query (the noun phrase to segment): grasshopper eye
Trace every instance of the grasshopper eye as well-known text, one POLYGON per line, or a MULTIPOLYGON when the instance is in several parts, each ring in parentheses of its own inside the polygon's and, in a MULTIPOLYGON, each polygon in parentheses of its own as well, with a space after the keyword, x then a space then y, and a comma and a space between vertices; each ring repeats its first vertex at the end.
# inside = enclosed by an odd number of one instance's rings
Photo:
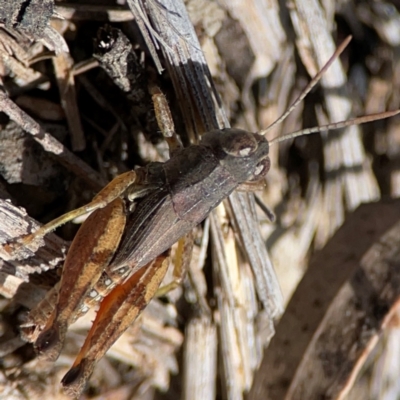
POLYGON ((225 131, 220 140, 220 144, 223 150, 228 154, 235 157, 246 157, 250 155, 256 151, 258 146, 257 140, 255 139, 254 135, 246 131, 238 129, 230 129, 229 131, 225 131))
POLYGON ((257 165, 255 169, 254 176, 256 176, 260 175, 264 168, 264 165, 262 164, 258 164, 260 165, 257 165))
POLYGON ((259 162, 256 166, 254 170, 253 177, 249 180, 252 181, 258 181, 264 178, 267 174, 270 168, 270 161, 269 157, 266 157, 266 158, 259 162))

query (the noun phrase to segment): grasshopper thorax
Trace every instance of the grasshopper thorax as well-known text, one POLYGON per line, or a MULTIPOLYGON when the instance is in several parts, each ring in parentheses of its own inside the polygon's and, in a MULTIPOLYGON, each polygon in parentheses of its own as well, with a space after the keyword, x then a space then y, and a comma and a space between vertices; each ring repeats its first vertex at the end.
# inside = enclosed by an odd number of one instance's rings
POLYGON ((253 133, 239 129, 228 128, 220 130, 216 130, 208 132, 203 136, 200 145, 206 147, 211 150, 218 159, 220 163, 238 183, 243 183, 249 181, 258 181, 265 177, 268 172, 270 167, 269 150, 269 144, 265 137, 257 133, 253 133))

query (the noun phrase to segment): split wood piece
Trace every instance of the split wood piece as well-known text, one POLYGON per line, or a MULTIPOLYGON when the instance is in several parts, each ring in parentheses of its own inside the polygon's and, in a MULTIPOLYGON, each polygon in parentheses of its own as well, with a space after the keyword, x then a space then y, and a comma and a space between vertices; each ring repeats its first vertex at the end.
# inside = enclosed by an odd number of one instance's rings
POLYGON ((218 338, 215 324, 211 323, 209 318, 193 318, 187 325, 185 331, 185 350, 183 353, 183 362, 184 366, 183 373, 186 375, 183 380, 183 398, 188 399, 193 398, 193 393, 196 393, 196 398, 210 399, 215 399, 216 391, 216 386, 215 377, 217 373, 217 352, 218 338), (192 349, 199 346, 199 351, 193 352, 192 349))
POLYGON ((24 1, 18 0, 16 1, 4 1, 0 10, 0 20, 8 30, 21 32, 32 41, 36 40, 41 42, 46 45, 49 49, 54 51, 58 54, 62 52, 68 52, 69 50, 65 40, 61 34, 49 24, 53 15, 54 7, 54 0, 44 0, 40 1, 32 0, 24 1))
POLYGON ((88 3, 82 4, 63 2, 61 3, 57 3, 54 8, 55 14, 59 17, 63 19, 75 21, 101 21, 114 23, 130 21, 134 19, 134 18, 130 10, 118 6, 90 4, 88 3))
POLYGON ((93 190, 100 190, 106 183, 100 175, 70 151, 49 133, 45 132, 43 128, 32 118, 17 106, 8 96, 3 90, 0 90, 0 111, 2 111, 6 114, 22 128, 28 133, 42 146, 44 150, 56 156, 60 163, 87 182, 93 190))
MULTIPOLYGON (((164 55, 164 62, 172 81, 185 126, 185 132, 190 142, 198 142, 200 134, 218 128, 229 127, 228 121, 217 92, 197 37, 182 1, 169 1, 163 1, 162 8, 157 1, 138 2, 128 1, 136 20, 140 22, 139 26, 147 42, 152 40, 150 48, 160 47, 164 55), (143 9, 147 12, 152 23, 151 28, 143 15, 143 9), (139 13, 138 6, 132 7, 132 3, 145 3, 139 13), (151 36, 155 29, 157 36, 151 36)), ((280 314, 283 308, 280 290, 266 248, 259 231, 259 225, 255 213, 251 194, 233 193, 229 198, 235 217, 235 226, 238 236, 242 238, 243 251, 248 259, 255 276, 254 283, 263 306, 269 315, 269 324, 272 325, 272 316, 280 314)), ((202 391, 190 391, 190 399, 213 399, 216 384, 204 370, 194 364, 184 363, 187 369, 197 368, 196 372, 184 370, 184 378, 197 379, 195 381, 184 383, 185 387, 197 388, 202 387, 202 391)), ((239 397, 246 390, 245 381, 236 379, 244 370, 244 360, 238 352, 239 358, 236 363, 225 367, 223 381, 229 385, 235 383, 234 391, 239 397)), ((239 326, 253 326, 254 321, 250 315, 242 316, 233 321, 235 327, 235 335, 231 335, 232 347, 239 342, 243 343, 249 350, 254 349, 254 342, 259 340, 256 333, 246 335, 244 339, 234 336, 241 330, 239 326)), ((193 339, 185 349, 194 360, 207 356, 212 358, 203 361, 207 364, 212 364, 215 354, 203 352, 201 342, 197 347, 193 339)), ((218 236, 223 237, 221 225, 215 224, 214 229, 220 230, 218 236)), ((230 306, 235 304, 234 298, 225 298, 230 306)), ((240 268, 236 265, 230 265, 225 261, 233 271, 240 268)), ((227 251, 219 253, 223 258, 227 251)), ((239 306, 246 309, 247 304, 239 306)))
POLYGON ((328 243, 325 248, 315 255, 304 277, 293 296, 277 328, 276 334, 267 350, 249 395, 250 400, 266 399, 271 400, 285 400, 343 399, 350 388, 366 357, 377 342, 381 330, 385 328, 393 313, 397 311, 400 298, 400 200, 392 200, 363 205, 356 210, 328 243))
MULTIPOLYGON (((25 246, 21 251, 23 260, 15 261, 12 258, 5 250, 3 246, 0 246, 0 271, 10 275, 16 276, 23 281, 28 282, 30 274, 43 272, 54 268, 61 265, 64 260, 68 246, 66 242, 53 233, 48 235, 44 239, 44 245, 34 252, 25 246)), ((15 238, 23 236, 35 230, 39 227, 39 223, 27 215, 26 211, 21 208, 15 206, 9 201, 0 199, 0 243, 4 244, 15 238)), ((11 297, 16 293, 10 292, 11 297)))
POLYGON ((85 134, 82 126, 77 98, 76 87, 74 75, 72 72, 74 62, 70 54, 63 52, 52 59, 56 78, 59 90, 61 104, 64 110, 68 125, 72 149, 74 151, 83 151, 86 146, 85 134))

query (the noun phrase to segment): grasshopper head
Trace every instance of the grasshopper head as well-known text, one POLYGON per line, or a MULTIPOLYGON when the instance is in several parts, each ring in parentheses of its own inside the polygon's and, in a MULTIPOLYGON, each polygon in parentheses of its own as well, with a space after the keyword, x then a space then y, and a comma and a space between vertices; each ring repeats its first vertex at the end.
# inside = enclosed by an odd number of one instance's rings
POLYGON ((248 181, 257 181, 263 179, 268 172, 270 167, 269 150, 269 145, 265 137, 257 133, 253 133, 240 129, 226 128, 228 129, 217 130, 209 132, 203 135, 200 145, 204 146, 210 149, 219 160, 221 165, 235 178, 238 183, 242 183, 248 181))

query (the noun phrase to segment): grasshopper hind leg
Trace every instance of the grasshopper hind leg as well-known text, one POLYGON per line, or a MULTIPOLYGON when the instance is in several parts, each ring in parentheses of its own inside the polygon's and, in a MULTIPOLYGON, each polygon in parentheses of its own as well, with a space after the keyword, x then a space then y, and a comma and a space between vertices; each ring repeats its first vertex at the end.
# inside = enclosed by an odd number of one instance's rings
POLYGON ((61 330, 58 326, 54 325, 51 328, 41 333, 36 341, 34 346, 36 351, 39 355, 45 354, 47 359, 50 361, 55 361, 58 357, 62 349, 64 340, 60 332, 67 329, 67 325, 61 330))
POLYGON ((98 281, 114 255, 124 231, 126 220, 125 205, 121 199, 117 198, 105 207, 97 210, 91 215, 80 228, 70 247, 64 266, 56 305, 35 343, 36 350, 50 360, 56 360, 60 354, 68 327, 73 321, 79 312, 86 297, 98 281))
POLYGON ((96 195, 91 202, 77 209, 71 211, 57 218, 42 226, 34 232, 24 236, 17 241, 6 245, 4 247, 7 252, 13 255, 18 254, 21 248, 25 247, 29 247, 33 244, 32 249, 37 250, 37 242, 48 234, 64 224, 84 215, 105 207, 113 201, 121 196, 129 189, 133 192, 135 191, 130 189, 136 185, 141 189, 140 179, 137 175, 136 171, 128 171, 118 176, 96 195))
POLYGON ((62 383, 67 394, 76 397, 80 395, 98 360, 102 358, 106 352, 111 346, 136 319, 154 296, 166 273, 169 263, 169 252, 165 252, 159 256, 153 261, 140 269, 135 273, 124 283, 115 287, 107 297, 103 300, 97 313, 96 317, 83 345, 70 371, 64 376, 62 383))

